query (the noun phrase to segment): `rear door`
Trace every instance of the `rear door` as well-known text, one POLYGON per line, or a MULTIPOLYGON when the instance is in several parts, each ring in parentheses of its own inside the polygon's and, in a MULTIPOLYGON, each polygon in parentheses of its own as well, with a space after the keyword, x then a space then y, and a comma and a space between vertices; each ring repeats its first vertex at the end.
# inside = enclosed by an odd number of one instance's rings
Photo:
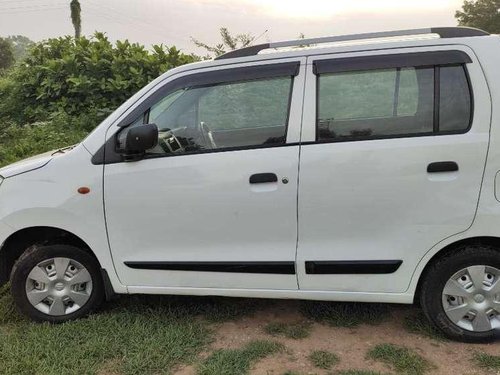
POLYGON ((468 229, 473 221, 479 196, 489 139, 490 115, 490 98, 482 72, 473 52, 466 47, 451 47, 422 48, 312 57, 308 61, 308 74, 300 165, 299 211, 299 241, 297 259, 300 289, 360 292, 402 292, 406 290, 418 262, 429 249, 447 237, 468 229))

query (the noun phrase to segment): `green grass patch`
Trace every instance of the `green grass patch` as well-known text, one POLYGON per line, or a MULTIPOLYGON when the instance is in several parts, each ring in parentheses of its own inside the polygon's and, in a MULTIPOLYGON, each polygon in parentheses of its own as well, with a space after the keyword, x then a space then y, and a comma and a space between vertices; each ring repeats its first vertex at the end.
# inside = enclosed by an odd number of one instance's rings
MULTIPOLYGON (((218 297, 175 296, 146 295, 131 296, 122 297, 118 303, 127 306, 130 304, 137 304, 142 309, 150 309, 163 308, 179 316, 201 316, 206 320, 213 323, 217 323, 239 319, 243 316, 249 315, 260 309, 264 308, 273 302, 269 300, 261 299, 230 298, 218 297)), ((117 305, 116 300, 111 304, 117 305)))
POLYGON ((109 371, 114 370, 123 374, 168 373, 177 365, 193 362, 198 353, 206 347, 212 336, 210 329, 203 322, 187 317, 180 317, 165 309, 158 309, 142 311, 133 307, 127 308, 120 307, 119 310, 102 313, 73 322, 58 325, 38 324, 27 322, 0 328, 0 374, 32 374, 36 373, 51 374, 96 374, 104 364, 114 363, 114 368, 105 367, 109 371))
POLYGON ((220 349, 211 354, 204 362, 200 364, 197 370, 197 375, 239 375, 248 374, 253 363, 270 355, 274 354, 283 350, 284 346, 278 343, 270 341, 253 341, 240 349, 220 349))
POLYGON ((10 288, 9 284, 4 284, 0 289, 0 327, 4 324, 14 324, 25 319, 19 315, 14 305, 10 292, 10 288))
POLYGON ((482 352, 476 352, 473 357, 473 361, 481 368, 493 371, 498 372, 500 371, 500 356, 490 355, 486 353, 482 352))
MULTIPOLYGON (((0 288, 0 374, 31 374, 35 373, 52 374, 94 374, 100 372, 116 372, 126 374, 142 374, 147 373, 170 374, 177 365, 193 363, 200 352, 211 342, 213 335, 212 329, 209 323, 236 319, 255 310, 261 304, 253 300, 193 297, 145 296, 125 296, 106 304, 100 312, 88 318, 59 325, 37 324, 31 322, 18 314, 15 308, 7 286, 0 288)), ((259 347, 250 346, 249 350, 250 356, 258 356, 259 347)))
POLYGON ((382 373, 369 370, 363 370, 352 369, 348 370, 344 370, 333 373, 336 375, 382 375, 382 373))
POLYGON ((433 327, 429 322, 425 315, 421 310, 416 313, 412 313, 404 318, 403 326, 408 332, 416 334, 439 341, 448 341, 448 339, 440 332, 433 327))
MULTIPOLYGON (((170 296, 152 295, 134 295, 132 296, 122 296, 111 302, 104 305, 103 310, 117 311, 118 312, 122 309, 133 309, 138 312, 143 311, 153 311, 157 310, 167 312, 173 316, 193 318, 199 316, 211 323, 218 323, 226 321, 235 320, 243 316, 254 313, 257 310, 265 307, 269 300, 259 299, 230 298, 216 297, 170 296)), ((15 323, 28 320, 18 314, 11 297, 8 284, 0 288, 0 324, 6 324, 15 323)))
POLYGON ((307 301, 301 304, 301 311, 304 316, 315 321, 326 323, 335 327, 355 327, 361 324, 377 324, 383 321, 389 314, 389 307, 385 304, 351 303, 323 302, 307 301))
POLYGON ((266 325, 264 329, 266 333, 275 336, 280 336, 293 339, 303 339, 309 337, 311 332, 312 327, 311 323, 306 321, 291 323, 273 322, 266 325))
POLYGON ((328 370, 340 362, 340 358, 335 354, 330 352, 324 351, 312 351, 308 357, 310 361, 315 367, 323 369, 328 370))
POLYGON ((399 373, 410 375, 421 375, 434 368, 434 366, 427 360, 412 350, 407 348, 398 346, 391 344, 381 344, 376 346, 367 353, 367 357, 374 360, 379 361, 389 366, 399 373))

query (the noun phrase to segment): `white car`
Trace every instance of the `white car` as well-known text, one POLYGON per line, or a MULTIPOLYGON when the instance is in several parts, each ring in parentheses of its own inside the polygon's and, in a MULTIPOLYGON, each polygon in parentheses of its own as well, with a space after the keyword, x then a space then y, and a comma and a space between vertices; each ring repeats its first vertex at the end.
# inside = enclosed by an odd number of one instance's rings
POLYGON ((437 28, 312 39, 258 45, 228 53, 212 61, 186 65, 167 72, 129 99, 80 144, 0 169, 0 283, 9 281, 18 309, 36 321, 60 322, 84 316, 113 294, 178 294, 420 304, 431 322, 451 338, 466 341, 483 341, 498 338, 500 322, 500 37, 470 28, 437 28))

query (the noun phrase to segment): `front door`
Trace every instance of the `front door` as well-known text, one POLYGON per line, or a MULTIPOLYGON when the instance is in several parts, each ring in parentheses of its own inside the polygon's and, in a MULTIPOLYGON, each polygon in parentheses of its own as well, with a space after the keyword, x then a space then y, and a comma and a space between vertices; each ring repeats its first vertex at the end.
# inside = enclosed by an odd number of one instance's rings
POLYGON ((454 47, 431 49, 395 50, 311 58, 306 93, 306 108, 317 107, 317 112, 306 111, 303 124, 305 141, 301 150, 299 196, 299 237, 297 262, 300 288, 307 290, 326 290, 344 292, 385 292, 398 293, 406 291, 418 263, 427 251, 444 239, 468 229, 473 222, 480 191, 488 146, 490 119, 490 97, 479 65, 470 51, 454 47), (314 139, 309 139, 311 128, 315 130, 314 139))
MULTIPOLYGON (((230 68, 182 77, 166 84, 157 100, 130 126, 139 126, 143 123, 155 123, 160 130, 159 144, 140 161, 111 163, 105 166, 105 206, 110 245, 118 274, 122 283, 134 287, 205 288, 256 288, 298 289, 295 270, 297 193, 300 117, 304 79, 299 60, 254 66, 230 68)), ((114 137, 121 138, 120 131, 114 137)))

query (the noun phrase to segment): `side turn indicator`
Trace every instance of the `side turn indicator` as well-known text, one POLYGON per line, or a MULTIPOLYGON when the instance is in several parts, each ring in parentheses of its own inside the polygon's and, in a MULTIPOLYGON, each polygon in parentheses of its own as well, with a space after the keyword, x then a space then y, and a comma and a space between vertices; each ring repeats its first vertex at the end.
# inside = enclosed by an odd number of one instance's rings
POLYGON ((81 188, 77 188, 79 189, 77 190, 79 194, 83 194, 84 195, 89 193, 90 192, 90 188, 86 187, 79 187, 81 188))

